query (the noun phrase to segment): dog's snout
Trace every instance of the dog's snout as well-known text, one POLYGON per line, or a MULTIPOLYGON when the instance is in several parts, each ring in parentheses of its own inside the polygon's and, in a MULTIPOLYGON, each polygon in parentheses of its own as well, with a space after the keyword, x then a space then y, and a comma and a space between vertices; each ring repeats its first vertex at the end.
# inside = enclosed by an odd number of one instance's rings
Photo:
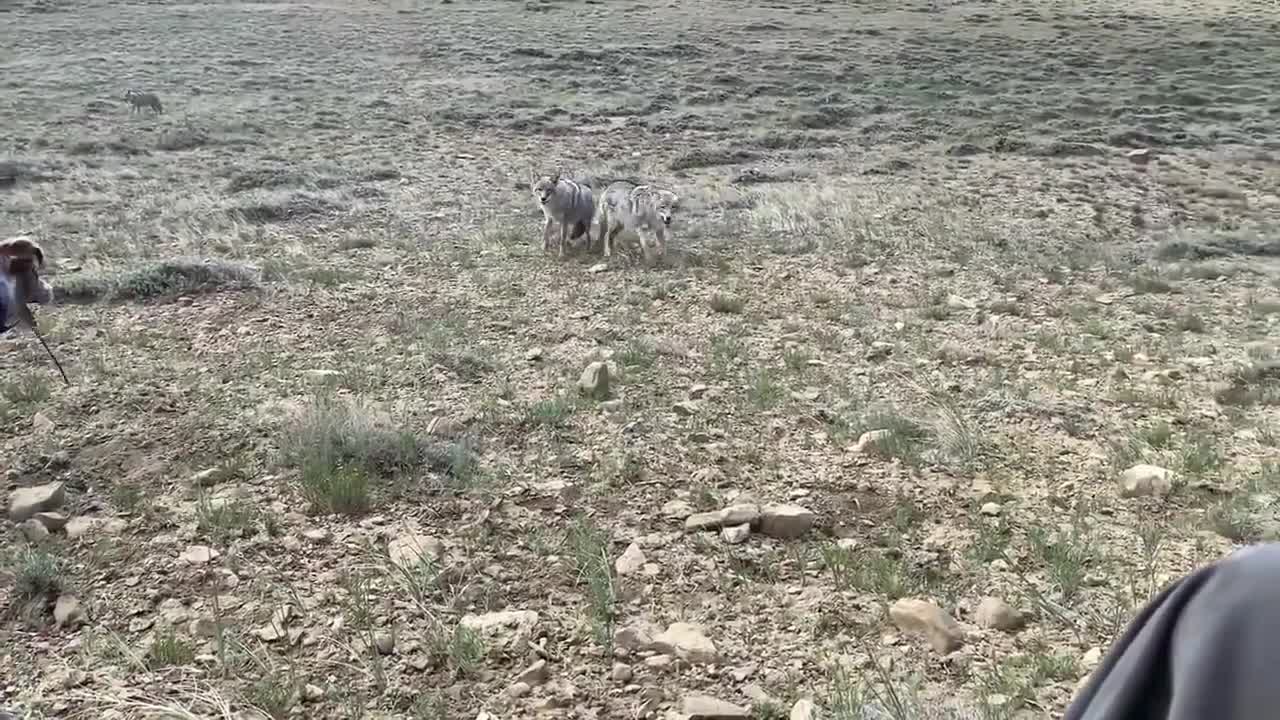
POLYGON ((662 218, 664 225, 670 225, 672 220, 671 216, 665 214, 662 218))

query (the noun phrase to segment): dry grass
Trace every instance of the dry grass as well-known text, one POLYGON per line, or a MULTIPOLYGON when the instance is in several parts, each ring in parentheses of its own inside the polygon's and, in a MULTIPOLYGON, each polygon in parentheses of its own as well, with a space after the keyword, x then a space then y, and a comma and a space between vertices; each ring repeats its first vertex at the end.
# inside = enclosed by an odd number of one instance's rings
POLYGON ((834 718, 1055 717, 1073 693, 1090 647, 1104 647, 1146 598, 1172 577, 1241 543, 1275 536, 1280 390, 1273 325, 1280 308, 1275 103, 1280 94, 1267 4, 1002 2, 740 3, 453 2, 108 4, 35 1, 6 4, 5 123, 0 129, 0 233, 31 232, 45 244, 60 305, 39 311, 42 330, 75 382, 66 389, 30 335, 6 335, 0 359, 0 438, 17 484, 66 481, 68 513, 120 520, 123 530, 28 546, 16 536, 0 557, 1 675, 32 715, 113 710, 120 717, 406 717, 655 716, 695 691, 752 707, 755 718, 785 717, 795 700, 810 696, 834 718), (665 264, 646 268, 632 245, 608 263, 580 252, 561 262, 540 252, 541 217, 525 189, 529 171, 557 167, 579 176, 637 178, 672 186, 683 198, 665 264), (797 541, 687 533, 662 508, 675 499, 707 511, 745 500, 799 503, 818 514, 818 527, 797 541), (721 657, 714 672, 614 646, 615 632, 640 620, 702 623, 721 657), (928 597, 969 627, 965 647, 945 659, 894 628, 883 610, 896 597, 928 597), (1120 498, 1118 473, 1142 461, 1177 473, 1168 498, 1120 498), (473 629, 464 618, 502 609, 539 612, 532 634, 512 644, 473 629), (984 595, 998 595, 1030 615, 1017 634, 975 627, 974 608, 984 595), (81 596, 94 629, 53 629, 47 609, 65 591, 81 596), (584 366, 600 358, 613 370, 609 399, 589 400, 576 387, 584 366), (387 543, 409 532, 441 541, 416 562, 396 564, 387 543), (125 87, 157 92, 167 112, 129 114, 125 87), (550 680, 508 693, 523 668, 545 657, 550 680), (621 575, 613 563, 634 541, 650 567, 621 575), (220 552, 205 566, 177 560, 194 543, 220 552), (1135 147, 1155 151, 1147 165, 1125 157, 1135 147), (889 430, 858 454, 860 435, 889 430))

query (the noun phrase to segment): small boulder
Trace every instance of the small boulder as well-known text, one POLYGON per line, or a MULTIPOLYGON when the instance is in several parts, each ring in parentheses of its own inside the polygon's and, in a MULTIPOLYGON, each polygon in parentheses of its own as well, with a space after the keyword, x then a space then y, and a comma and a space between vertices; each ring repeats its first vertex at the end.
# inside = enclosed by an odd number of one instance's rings
POLYGON ((380 655, 391 655, 395 649, 395 637, 392 633, 384 631, 374 632, 373 641, 373 646, 380 655))
POLYGON ((1155 496, 1162 497, 1168 494, 1172 489, 1172 473, 1167 469, 1157 466, 1146 464, 1138 464, 1129 468, 1122 473, 1120 479, 1120 495, 1125 498, 1132 498, 1144 496, 1155 496))
POLYGON ((686 531, 713 530, 728 526, 755 523, 761 514, 757 505, 748 503, 742 503, 730 506, 717 511, 698 513, 688 516, 685 521, 685 527, 686 531))
POLYGON ((744 524, 726 526, 721 529, 721 538, 728 544, 734 545, 743 543, 750 537, 751 529, 750 524, 742 523, 744 524))
POLYGON ((73 628, 85 622, 86 616, 80 601, 74 595, 62 595, 57 598, 53 612, 56 628, 73 628))
POLYGON ((925 638, 934 650, 942 654, 947 654, 959 648, 964 642, 963 632, 957 623, 938 606, 926 600, 903 598, 894 602, 889 611, 890 616, 895 625, 903 632, 925 638))
POLYGON ((65 514, 60 512, 41 512, 35 514, 32 519, 40 522, 45 528, 51 532, 56 532, 63 529, 69 521, 69 517, 65 514))
POLYGON ((1012 632, 1018 630, 1025 624, 1025 620, 1021 613, 1001 599, 996 597, 989 596, 982 598, 975 611, 974 619, 979 626, 996 629, 1007 632, 1012 632))
POLYGON ((608 397, 610 390, 610 376, 608 365, 600 360, 589 364, 584 370, 579 380, 578 387, 581 394, 596 400, 603 400, 608 397))
POLYGON ((527 684, 531 688, 541 685, 547 681, 549 677, 549 672, 547 662, 543 659, 539 659, 519 674, 516 678, 514 682, 527 684))
POLYGON ((767 505, 761 509, 759 519, 759 532, 770 537, 785 539, 791 539, 801 537, 813 527, 817 515, 802 506, 790 504, 775 504, 767 505))
POLYGON ((817 716, 817 709, 815 705, 811 700, 805 699, 799 699, 793 706, 789 715, 789 720, 816 720, 817 716))
POLYGON ((690 720, 746 720, 751 717, 751 710, 711 696, 699 694, 684 696, 681 702, 680 713, 690 720))
POLYGON ((657 652, 675 656, 688 662, 696 664, 707 664, 715 662, 717 658, 717 650, 713 642, 705 636, 701 627, 688 623, 677 622, 672 624, 662 633, 653 639, 651 648, 657 652))
POLYGON ((856 453, 862 453, 867 452, 875 447, 888 441, 892 434, 892 431, 888 429, 877 429, 863 432, 856 442, 853 451, 856 453))
POLYGON ((191 545, 179 557, 180 561, 192 565, 204 565, 220 557, 220 552, 215 549, 201 545, 191 545))
POLYGON ((615 570, 618 576, 622 576, 632 574, 642 569, 646 561, 645 555, 636 543, 631 543, 622 554, 615 562, 615 570))
POLYGON ((27 541, 33 544, 39 543, 49 537, 50 532, 44 525, 34 518, 31 518, 19 523, 18 528, 27 541))
POLYGON ((417 533, 406 533, 391 540, 387 547, 390 560, 397 565, 403 568, 409 569, 425 561, 434 561, 440 559, 444 553, 443 544, 437 539, 417 533))
POLYGON ((38 513, 55 510, 62 505, 65 500, 65 493, 64 484, 60 482, 55 482, 37 486, 18 489, 12 492, 10 497, 9 518, 15 523, 20 523, 32 517, 38 513))

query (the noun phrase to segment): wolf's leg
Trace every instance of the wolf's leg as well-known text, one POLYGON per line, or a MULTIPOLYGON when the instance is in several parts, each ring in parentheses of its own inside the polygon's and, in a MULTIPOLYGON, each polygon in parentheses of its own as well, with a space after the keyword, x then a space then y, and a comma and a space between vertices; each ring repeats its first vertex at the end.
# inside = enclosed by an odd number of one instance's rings
POLYGON ((605 241, 605 256, 608 257, 611 255, 611 249, 616 240, 617 235, 621 232, 624 226, 620 223, 616 223, 610 228, 605 241))
POLYGON ((550 240, 553 222, 549 215, 544 217, 543 246, 544 252, 549 249, 550 240))
POLYGON ((562 259, 564 256, 564 250, 565 246, 568 242, 568 238, 570 229, 570 224, 565 220, 561 225, 560 241, 558 251, 558 257, 562 259))

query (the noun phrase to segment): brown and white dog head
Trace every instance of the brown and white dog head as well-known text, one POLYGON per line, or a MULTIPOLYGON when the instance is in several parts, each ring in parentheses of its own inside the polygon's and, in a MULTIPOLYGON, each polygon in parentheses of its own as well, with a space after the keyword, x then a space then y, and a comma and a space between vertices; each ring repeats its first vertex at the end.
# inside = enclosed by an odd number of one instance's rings
POLYGON ((24 322, 34 327, 35 321, 28 304, 50 304, 53 298, 52 288, 39 275, 45 260, 42 248, 27 236, 19 236, 0 241, 0 332, 6 331, 20 322, 24 322))

